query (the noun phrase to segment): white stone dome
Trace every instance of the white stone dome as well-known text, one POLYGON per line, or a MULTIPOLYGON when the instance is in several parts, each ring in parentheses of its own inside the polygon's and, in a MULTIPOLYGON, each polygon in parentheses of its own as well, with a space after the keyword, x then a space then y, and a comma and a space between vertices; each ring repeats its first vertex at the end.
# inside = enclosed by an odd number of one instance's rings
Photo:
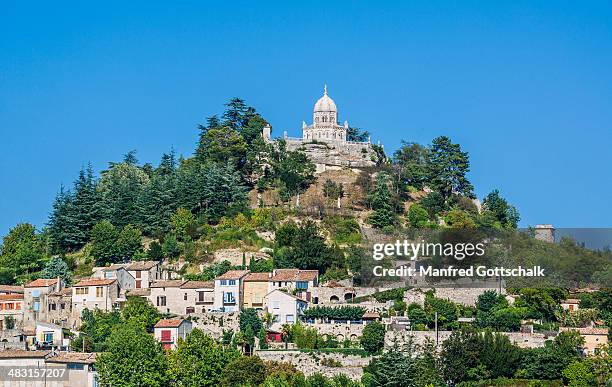
POLYGON ((325 85, 324 91, 324 95, 315 103, 314 108, 314 112, 337 112, 337 108, 335 102, 328 96, 327 92, 327 88, 325 85))

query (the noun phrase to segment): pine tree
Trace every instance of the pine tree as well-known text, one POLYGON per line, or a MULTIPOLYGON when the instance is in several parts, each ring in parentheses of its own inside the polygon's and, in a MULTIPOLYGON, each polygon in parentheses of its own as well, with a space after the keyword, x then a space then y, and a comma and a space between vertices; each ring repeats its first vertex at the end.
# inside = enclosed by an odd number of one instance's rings
POLYGON ((449 138, 445 136, 441 136, 434 139, 431 147, 429 167, 428 180, 437 191, 441 193, 446 201, 454 193, 462 194, 469 197, 473 197, 473 187, 466 176, 470 169, 468 152, 462 152, 459 144, 453 144, 449 138))
POLYGON ((373 213, 369 216, 369 221, 375 228, 382 228, 390 226, 396 223, 397 217, 393 207, 391 194, 389 190, 389 178, 387 174, 381 171, 376 178, 376 186, 370 198, 372 205, 373 213))
POLYGON ((74 236, 78 242, 78 246, 81 247, 87 243, 92 228, 99 220, 96 203, 98 199, 96 189, 96 184, 91 164, 89 164, 86 170, 81 170, 78 178, 74 186, 74 204, 75 208, 76 226, 79 232, 74 236))
POLYGON ((74 195, 69 191, 64 190, 64 187, 62 186, 53 204, 53 209, 48 222, 48 233, 52 251, 56 253, 63 253, 73 251, 82 246, 83 241, 86 237, 79 227, 78 212, 76 208, 74 195))

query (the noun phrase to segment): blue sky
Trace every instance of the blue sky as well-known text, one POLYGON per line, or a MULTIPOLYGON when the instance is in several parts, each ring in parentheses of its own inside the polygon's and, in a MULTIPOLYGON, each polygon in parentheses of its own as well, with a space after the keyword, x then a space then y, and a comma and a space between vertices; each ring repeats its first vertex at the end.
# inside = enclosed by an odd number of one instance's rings
POLYGON ((340 120, 366 129, 391 152, 404 140, 428 144, 435 136, 448 135, 470 153, 472 168, 470 177, 480 198, 495 187, 521 210, 523 226, 549 222, 561 227, 612 227, 609 199, 612 195, 612 151, 612 4, 608 2, 487 2, 483 1, 361 2, 322 1, 297 3, 277 2, 191 2, 70 3, 4 2, 0 19, 0 236, 20 221, 44 225, 59 184, 71 185, 81 167, 90 161, 97 171, 136 148, 140 161, 157 163, 161 154, 172 147, 187 157, 193 151, 197 136, 196 125, 207 116, 221 111, 224 101, 238 95, 257 108, 273 125, 273 134, 299 135, 302 120, 311 121, 312 107, 326 83, 339 108, 340 120))

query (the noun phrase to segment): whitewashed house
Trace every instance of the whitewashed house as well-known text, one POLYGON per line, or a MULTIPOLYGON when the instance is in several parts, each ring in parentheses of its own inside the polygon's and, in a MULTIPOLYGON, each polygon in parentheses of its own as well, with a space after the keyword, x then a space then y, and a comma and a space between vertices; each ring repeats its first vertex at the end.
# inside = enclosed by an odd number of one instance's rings
POLYGON ((264 309, 273 316, 273 322, 271 329, 276 330, 280 329, 284 324, 293 324, 298 321, 301 316, 308 305, 307 301, 278 289, 276 289, 267 294, 264 300, 264 309))
POLYGON ((192 325, 191 321, 183 319, 161 319, 154 327, 154 335, 157 340, 162 343, 163 347, 167 350, 176 349, 179 338, 184 340, 188 334, 192 331, 192 325))
POLYGON ((238 311, 242 308, 243 300, 244 278, 249 274, 249 270, 231 270, 214 279, 214 309, 225 312, 233 312, 238 311))

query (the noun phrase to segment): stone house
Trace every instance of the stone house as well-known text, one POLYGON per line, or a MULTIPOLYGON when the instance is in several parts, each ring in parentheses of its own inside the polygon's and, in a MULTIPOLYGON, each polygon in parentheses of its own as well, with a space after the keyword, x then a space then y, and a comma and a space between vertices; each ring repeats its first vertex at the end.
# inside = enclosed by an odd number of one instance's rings
POLYGON ((32 351, 26 350, 12 349, 10 350, 6 350, 0 351, 0 367, 29 367, 42 368, 45 366, 45 362, 48 357, 52 355, 52 352, 48 350, 42 351, 32 351))
POLYGON ((72 315, 72 288, 65 288, 58 291, 54 291, 48 294, 47 315, 48 321, 65 327, 74 328, 78 319, 72 315))
POLYGON ((0 294, 0 330, 13 329, 20 329, 23 325, 24 307, 23 309, 24 301, 24 294, 15 293, 11 294, 0 294))
POLYGON ((249 274, 249 270, 231 270, 214 279, 214 309, 225 312, 230 312, 241 311, 243 304, 243 292, 244 278, 249 274))
POLYGON ((265 296, 270 292, 269 283, 272 273, 249 273, 244 280, 244 288, 243 307, 248 308, 263 309, 265 296))
POLYGON ((318 270, 284 269, 274 269, 269 280, 270 284, 269 291, 277 289, 296 290, 309 293, 312 288, 318 286, 318 270))
MULTIPOLYGON (((180 288, 187 281, 183 280, 160 280, 150 284, 150 291, 148 298, 151 302, 160 312, 164 313, 183 314, 185 311, 185 302, 183 293, 180 288)), ((134 292, 130 292, 132 295, 134 292)))
POLYGON ((589 327, 585 328, 560 327, 558 332, 566 332, 573 331, 578 332, 583 339, 584 339, 584 343, 582 348, 584 355, 592 355, 596 354, 597 350, 602 347, 608 344, 608 328, 593 328, 589 327))
POLYGON ((120 301, 120 288, 117 279, 103 279, 91 278, 89 279, 84 279, 80 281, 72 287, 72 312, 73 316, 77 317, 81 316, 83 310, 86 308, 90 310, 99 309, 105 311, 109 311, 117 308, 120 301))
POLYGON ((264 299, 264 304, 265 310, 273 316, 273 322, 270 328, 274 330, 280 330, 283 324, 294 324, 301 316, 308 305, 307 301, 278 289, 276 289, 268 293, 264 299))
POLYGON ((136 288, 136 283, 135 279, 131 273, 127 271, 128 264, 114 264, 107 267, 100 267, 94 268, 94 273, 91 278, 111 280, 113 279, 117 280, 121 290, 127 290, 136 288))
POLYGON ((58 279, 37 279, 25 285, 24 290, 24 311, 23 324, 25 328, 33 329, 36 325, 36 321, 48 321, 48 299, 47 297, 49 293, 62 290, 62 282, 58 279))
POLYGON ((192 330, 192 325, 191 321, 183 319, 161 319, 154 327, 154 335, 157 340, 162 343, 163 347, 167 350, 176 349, 177 343, 179 339, 185 339, 192 330))
POLYGON ((211 310, 214 304, 214 281, 187 281, 180 286, 180 289, 183 294, 183 314, 188 315, 194 313, 205 313, 211 310))
POLYGON ((157 261, 135 261, 128 265, 126 268, 129 273, 135 280, 135 284, 134 288, 149 288, 152 283, 162 279, 162 274, 160 266, 157 261))
POLYGON ((66 352, 62 352, 54 356, 48 357, 46 360, 47 365, 51 367, 59 367, 63 366, 68 371, 68 380, 64 382, 63 387, 94 387, 98 386, 97 377, 97 373, 95 369, 96 353, 66 352))

